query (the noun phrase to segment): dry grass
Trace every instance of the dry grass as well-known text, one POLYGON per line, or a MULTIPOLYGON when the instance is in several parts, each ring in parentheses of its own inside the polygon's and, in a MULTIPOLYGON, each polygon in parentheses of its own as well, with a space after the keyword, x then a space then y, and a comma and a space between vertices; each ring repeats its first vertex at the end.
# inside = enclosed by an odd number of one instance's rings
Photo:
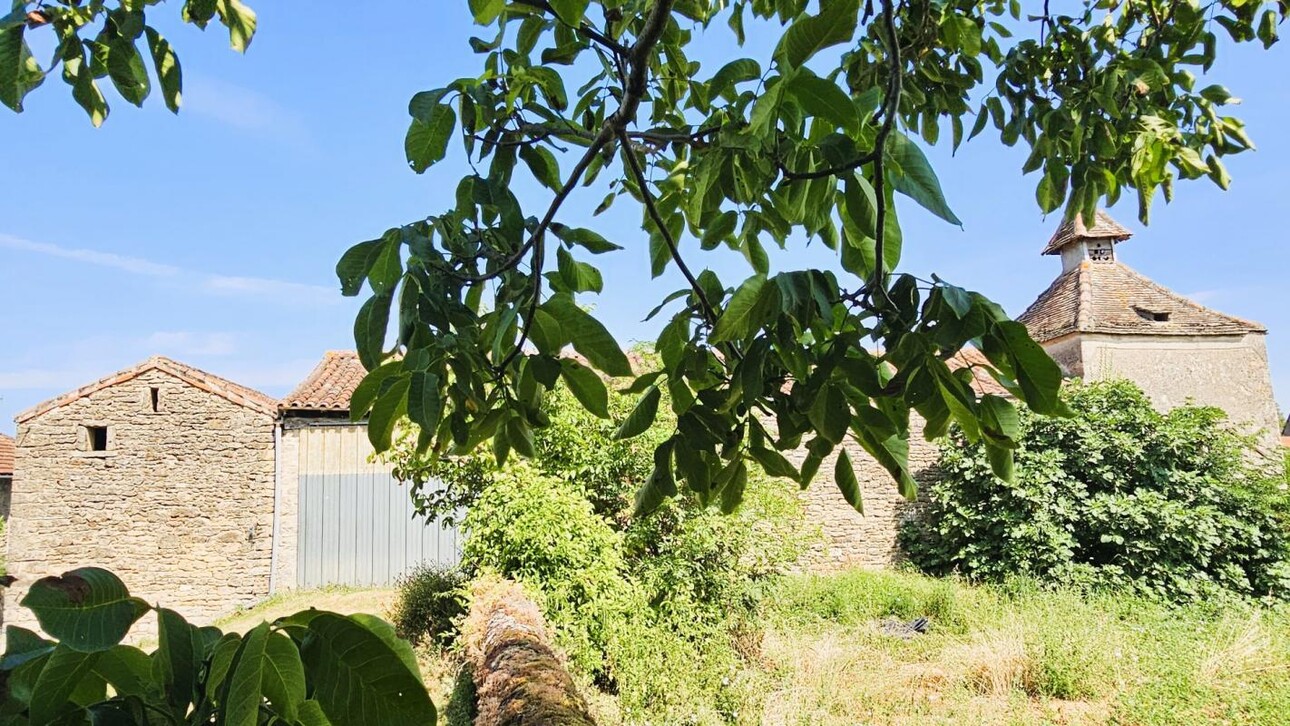
POLYGON ((1220 624, 1218 635, 1210 642, 1198 664, 1197 682, 1213 688, 1221 688, 1234 682, 1244 682, 1249 676, 1274 671, 1286 671, 1290 664, 1279 661, 1274 651, 1272 637, 1262 623, 1262 614, 1257 611, 1242 619, 1230 618, 1220 624))
POLYGON ((940 659, 945 668, 970 689, 983 695, 1001 697, 1015 691, 1035 692, 1029 677, 1036 671, 1034 659, 1028 650, 1024 630, 1019 624, 1011 624, 1005 627, 973 634, 968 642, 947 647, 941 654, 940 659))
POLYGON ((269 621, 311 608, 344 614, 367 613, 387 619, 398 592, 393 589, 367 589, 327 588, 318 590, 294 591, 275 596, 250 608, 238 611, 216 621, 215 625, 225 632, 244 633, 264 621, 269 621))

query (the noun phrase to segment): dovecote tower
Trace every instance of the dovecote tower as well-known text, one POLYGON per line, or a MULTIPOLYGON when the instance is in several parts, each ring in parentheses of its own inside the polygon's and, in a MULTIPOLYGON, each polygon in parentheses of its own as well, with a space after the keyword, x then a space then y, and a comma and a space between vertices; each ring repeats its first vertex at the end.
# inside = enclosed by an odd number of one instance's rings
POLYGON ((1235 421, 1265 437, 1274 450, 1280 423, 1271 385, 1265 341, 1267 330, 1262 325, 1211 310, 1150 280, 1122 263, 1119 246, 1133 235, 1103 211, 1098 211, 1093 226, 1086 226, 1080 217, 1062 224, 1042 252, 1046 255, 1060 255, 1063 272, 1018 319, 1070 376, 1091 380, 1126 377, 1144 389, 1159 409, 1166 410, 1189 402, 1220 407, 1235 421))

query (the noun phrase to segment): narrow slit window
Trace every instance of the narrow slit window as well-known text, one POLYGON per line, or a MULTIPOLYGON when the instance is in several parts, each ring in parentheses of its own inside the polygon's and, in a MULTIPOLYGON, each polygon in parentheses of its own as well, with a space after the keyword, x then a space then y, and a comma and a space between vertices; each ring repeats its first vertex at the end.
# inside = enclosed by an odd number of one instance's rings
POLYGON ((1155 311, 1138 307, 1133 308, 1141 318, 1153 322, 1169 322, 1171 314, 1169 312, 1155 311))
POLYGON ((155 413, 159 412, 159 403, 160 389, 157 387, 150 387, 150 398, 151 410, 155 413))
POLYGON ((106 426, 85 426, 87 451, 102 452, 107 451, 108 445, 108 430, 106 426))

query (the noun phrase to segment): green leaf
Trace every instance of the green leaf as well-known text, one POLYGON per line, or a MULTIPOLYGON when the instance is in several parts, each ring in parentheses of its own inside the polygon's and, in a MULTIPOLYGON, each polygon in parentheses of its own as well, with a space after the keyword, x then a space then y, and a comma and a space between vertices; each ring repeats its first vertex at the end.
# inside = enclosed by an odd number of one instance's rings
POLYGON ((729 62, 716 72, 708 84, 709 97, 714 99, 732 89, 739 83, 756 80, 762 75, 761 67, 754 59, 742 58, 729 62))
POLYGON ((585 292, 590 291, 600 293, 603 289, 603 279, 599 270, 590 264, 575 260, 569 252, 562 248, 557 248, 558 273, 563 284, 574 292, 585 292))
POLYGON ((775 450, 764 447, 751 447, 749 452, 752 456, 769 476, 788 478, 795 481, 799 479, 800 474, 785 457, 775 450))
POLYGON ((986 452, 993 473, 1000 479, 1005 482, 1011 483, 1015 481, 1015 474, 1014 451, 1008 448, 995 445, 988 440, 984 443, 986 452))
POLYGON ((257 17, 255 12, 238 0, 217 0, 216 8, 222 22, 229 30, 231 47, 238 52, 245 52, 253 38, 257 27, 257 17))
POLYGON ((403 372, 403 363, 397 359, 385 363, 367 374, 354 390, 351 396, 350 405, 351 420, 357 422, 367 415, 372 406, 383 389, 386 380, 403 372))
POLYGON ((989 394, 982 396, 979 403, 982 427, 989 433, 1015 442, 1020 440, 1020 418, 1017 410, 1011 402, 997 395, 989 394))
POLYGON ((560 20, 564 23, 575 28, 579 27, 590 3, 590 0, 550 0, 550 5, 560 20))
POLYGON ((723 484, 720 494, 720 506, 722 513, 731 514, 735 512, 742 500, 747 482, 748 474, 746 465, 742 459, 737 459, 730 465, 732 469, 728 480, 723 484))
POLYGON ((420 677, 419 667, 416 654, 411 644, 398 636, 396 630, 391 624, 380 618, 369 614, 357 613, 349 616, 350 619, 362 626, 382 639, 397 655, 408 670, 420 677))
POLYGON ((160 83, 164 100, 168 108, 174 113, 178 113, 182 100, 182 71, 177 57, 167 40, 151 27, 145 29, 156 74, 160 83))
POLYGON ((1025 326, 1014 321, 1004 321, 993 324, 983 341, 983 350, 992 363, 1013 373, 1025 401, 1030 408, 1041 415, 1058 415, 1064 412, 1059 396, 1062 377, 1060 369, 1042 347, 1032 340, 1025 326))
POLYGON ((243 639, 236 654, 229 674, 225 683, 218 723, 222 726, 257 726, 260 707, 265 695, 263 689, 266 644, 270 633, 270 623, 263 622, 249 631, 243 639))
POLYGON ((851 411, 844 392, 837 385, 827 384, 819 392, 808 414, 809 419, 819 434, 829 442, 836 445, 843 441, 851 421, 851 411))
POLYGON ((475 23, 484 26, 490 25, 501 13, 505 6, 505 0, 470 0, 469 4, 475 23))
POLYGON ((660 387, 656 384, 648 390, 616 432, 614 438, 619 440, 631 438, 647 431, 654 422, 656 418, 661 397, 660 387))
POLYGON ((619 377, 633 375, 630 362, 620 346, 601 323, 575 304, 568 294, 557 294, 548 299, 542 306, 561 323, 562 330, 569 339, 575 350, 585 356, 592 366, 610 376, 619 377))
POLYGON ((358 355, 365 368, 372 370, 378 366, 384 356, 384 344, 388 326, 390 309, 393 298, 392 293, 374 295, 361 307, 356 317, 354 327, 354 336, 358 355))
POLYGON ((939 181, 922 151, 906 135, 895 133, 888 138, 886 150, 887 156, 900 167, 900 173, 893 175, 893 186, 897 190, 913 199, 926 209, 950 223, 961 227, 962 223, 947 205, 939 181))
POLYGON ((623 249, 622 247, 607 241, 604 237, 589 229, 568 227, 562 224, 551 224, 551 231, 564 242, 571 245, 576 244, 594 254, 599 254, 623 249))
POLYGON ((850 97, 834 82, 804 70, 795 75, 787 84, 787 96, 793 100, 809 115, 829 121, 849 135, 857 135, 860 128, 860 119, 855 106, 850 97))
POLYGON ((414 118, 405 137, 405 151, 407 160, 411 168, 418 174, 423 173, 431 166, 445 158, 449 141, 456 124, 456 113, 450 105, 440 104, 431 112, 428 120, 414 118))
POLYGON ((775 59, 791 68, 799 67, 822 49, 849 41, 855 33, 859 8, 859 0, 822 0, 820 15, 802 17, 793 23, 785 33, 775 51, 775 59))
POLYGON ((24 38, 25 25, 20 24, 0 31, 0 102, 16 112, 21 113, 23 109, 23 100, 29 92, 43 83, 44 74, 31 52, 24 38))
POLYGON ((300 726, 333 726, 327 718, 323 711, 321 705, 315 700, 311 699, 302 703, 299 709, 299 722, 300 726))
POLYGON ((262 685, 263 694, 272 705, 276 713, 290 721, 295 721, 298 717, 300 704, 305 701, 306 691, 306 684, 303 666, 298 647, 290 638, 279 632, 273 632, 268 635, 263 654, 262 685))
POLYGON ((368 276, 372 290, 378 295, 392 293, 403 273, 403 268, 401 254, 401 243, 398 238, 384 240, 378 252, 374 255, 368 276))
POLYGON ((109 76, 120 95, 128 102, 140 108, 150 92, 150 82, 144 61, 133 42, 125 39, 117 39, 102 46, 106 51, 107 68, 109 76))
POLYGON ((172 713, 187 714, 189 704, 195 699, 198 681, 198 670, 202 656, 194 650, 193 628, 175 611, 163 608, 157 610, 159 630, 159 645, 153 659, 153 679, 161 686, 172 713))
POLYGON ((34 583, 20 604, 33 612, 44 631, 72 649, 82 652, 93 652, 105 650, 121 642, 128 630, 150 608, 144 601, 130 596, 124 584, 112 573, 100 568, 89 567, 68 571, 59 576, 43 577, 34 583))
POLYGON ((330 722, 337 724, 436 724, 437 714, 420 678, 405 665, 397 653, 378 635, 352 620, 332 613, 320 613, 310 621, 301 648, 305 672, 313 688, 312 695, 330 722))
POLYGON ((29 718, 31 726, 42 726, 53 722, 59 717, 76 709, 76 705, 70 700, 74 691, 91 672, 99 652, 82 652, 60 643, 52 652, 37 678, 32 693, 29 718))
POLYGON ((847 450, 842 449, 836 459, 834 473, 837 484, 846 501, 858 512, 863 515, 864 511, 861 488, 847 450))
POLYGON ((553 191, 558 191, 562 188, 563 184, 560 174, 558 162, 552 152, 546 148, 528 145, 519 147, 519 156, 529 168, 534 177, 542 184, 553 191))
POLYGON ((721 342, 742 339, 763 323, 759 315, 766 279, 765 275, 757 274, 746 279, 735 292, 717 320, 710 337, 711 342, 721 342))
POLYGON ((408 415, 410 420, 424 431, 434 432, 437 428, 442 414, 443 404, 439 387, 440 379, 437 374, 419 371, 412 373, 409 394, 408 415))
POLYGON ((132 646, 118 645, 100 654, 93 668, 94 673, 111 686, 119 696, 145 696, 156 687, 152 672, 153 660, 141 650, 132 646))
POLYGON ((345 252, 336 266, 336 273, 341 283, 342 294, 346 296, 353 296, 359 293, 376 257, 383 248, 384 241, 379 239, 358 243, 345 252))
POLYGON ((641 517, 656 511, 667 498, 676 496, 677 490, 672 465, 673 440, 669 439, 656 448, 654 454, 654 467, 650 478, 637 492, 634 505, 633 517, 641 517))
POLYGON ((608 393, 606 385, 599 374, 574 360, 564 359, 561 363, 561 373, 570 390, 587 411, 598 417, 606 419, 610 418, 608 410, 608 393))
POLYGON ((369 418, 367 429, 369 440, 377 452, 384 452, 390 448, 397 423, 406 415, 408 406, 408 393, 412 379, 405 377, 400 377, 385 392, 381 394, 373 405, 369 418))
POLYGON ((12 671, 22 664, 48 654, 52 652, 57 643, 44 639, 34 632, 22 627, 11 625, 6 625, 6 644, 3 659, 0 659, 0 671, 12 671))

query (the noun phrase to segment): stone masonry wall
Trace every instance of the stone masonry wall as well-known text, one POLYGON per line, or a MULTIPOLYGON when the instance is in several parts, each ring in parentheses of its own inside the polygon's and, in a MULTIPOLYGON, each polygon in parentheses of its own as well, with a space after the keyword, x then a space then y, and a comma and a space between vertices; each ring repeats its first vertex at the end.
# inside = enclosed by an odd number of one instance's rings
POLYGON ((1257 433, 1263 446, 1279 457, 1279 417, 1272 388, 1264 337, 1261 333, 1242 336, 1197 338, 1089 335, 1082 340, 1086 380, 1121 378, 1132 380, 1146 392, 1157 408, 1167 410, 1192 402, 1225 410, 1232 420, 1257 433))
MULTIPOLYGON (((820 536, 798 562, 800 569, 813 572, 829 572, 854 567, 874 569, 891 567, 903 558, 896 539, 900 524, 915 513, 918 504, 907 501, 899 492, 891 475, 857 444, 848 439, 845 445, 861 486, 864 514, 857 513, 843 498, 834 479, 832 458, 827 459, 809 488, 800 494, 805 505, 807 523, 818 528, 820 536)), ((921 434, 924 422, 916 416, 911 418, 910 467, 921 488, 935 479, 938 454, 937 444, 926 442, 921 434)), ((806 453, 804 448, 786 455, 799 468, 806 453)))
POLYGON ((9 572, 19 579, 8 594, 4 621, 35 628, 30 612, 16 606, 33 580, 80 566, 99 565, 118 573, 134 595, 172 609, 201 624, 240 605, 248 605, 268 595, 274 492, 274 418, 194 387, 162 371, 152 370, 52 410, 19 425, 8 551, 9 572), (108 427, 108 451, 87 451, 86 425, 108 427), (159 388, 159 412, 152 412, 149 388, 159 388))

